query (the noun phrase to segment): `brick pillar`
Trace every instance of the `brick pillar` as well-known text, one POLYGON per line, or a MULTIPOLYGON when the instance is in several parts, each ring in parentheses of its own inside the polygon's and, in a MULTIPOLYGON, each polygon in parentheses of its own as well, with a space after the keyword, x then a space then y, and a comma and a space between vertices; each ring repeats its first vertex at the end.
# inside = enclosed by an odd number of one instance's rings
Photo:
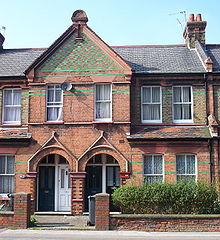
POLYGON ((30 182, 30 186, 31 200, 31 214, 33 214, 36 210, 36 203, 37 193, 36 195, 37 191, 37 172, 28 172, 26 175, 30 182))
POLYGON ((130 179, 130 172, 120 172, 121 184, 121 185, 125 185, 128 179, 130 179))
POLYGON ((110 210, 109 197, 110 199, 109 194, 102 193, 96 194, 95 213, 95 230, 109 230, 110 226, 110 217, 109 212, 110 210))
POLYGON ((31 208, 31 194, 23 193, 18 193, 14 195, 14 227, 17 228, 23 229, 29 227, 31 208))
POLYGON ((85 189, 85 182, 86 172, 72 172, 71 174, 70 172, 71 180, 71 211, 73 215, 75 215, 82 214, 84 210, 84 205, 85 199, 84 195, 85 189))

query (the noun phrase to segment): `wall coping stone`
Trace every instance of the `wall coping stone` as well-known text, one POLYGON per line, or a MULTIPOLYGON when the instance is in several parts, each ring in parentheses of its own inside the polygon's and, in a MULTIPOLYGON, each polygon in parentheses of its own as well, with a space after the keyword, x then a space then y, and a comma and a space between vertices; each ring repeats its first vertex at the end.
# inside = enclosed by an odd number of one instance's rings
POLYGON ((202 215, 195 214, 197 215, 189 214, 116 214, 110 214, 111 218, 145 218, 164 218, 162 219, 170 218, 168 219, 176 218, 174 219, 181 218, 190 218, 192 219, 199 218, 203 219, 201 218, 220 218, 220 214, 200 214, 202 215))

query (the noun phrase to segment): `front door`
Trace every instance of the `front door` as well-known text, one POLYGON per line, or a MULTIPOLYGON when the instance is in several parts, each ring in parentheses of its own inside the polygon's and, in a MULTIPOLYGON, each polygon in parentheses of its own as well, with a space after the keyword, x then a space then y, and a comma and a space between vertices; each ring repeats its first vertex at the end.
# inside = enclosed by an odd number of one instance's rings
POLYGON ((85 209, 88 210, 88 196, 93 195, 97 193, 101 193, 102 191, 102 166, 87 166, 86 170, 87 174, 86 183, 86 194, 85 209))
POLYGON ((55 167, 53 166, 40 166, 39 169, 39 199, 38 210, 41 211, 54 211, 54 207, 55 189, 55 167))
POLYGON ((67 165, 62 165, 58 166, 58 211, 70 211, 71 205, 70 207, 71 201, 71 194, 70 181, 69 170, 69 166, 67 165))

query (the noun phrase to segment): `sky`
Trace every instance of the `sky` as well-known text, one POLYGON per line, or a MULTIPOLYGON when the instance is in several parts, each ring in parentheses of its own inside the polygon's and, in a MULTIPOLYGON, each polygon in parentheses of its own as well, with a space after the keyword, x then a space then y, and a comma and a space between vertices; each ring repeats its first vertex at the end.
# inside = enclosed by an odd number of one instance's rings
POLYGON ((89 19, 88 26, 102 38, 105 42, 111 46, 136 45, 159 45, 180 44, 185 43, 182 34, 184 29, 185 17, 188 19, 188 15, 191 13, 197 14, 201 12, 203 20, 207 21, 206 36, 206 43, 212 44, 215 43, 220 43, 220 0, 124 0, 0 0, 0 29, 5 38, 4 49, 13 48, 37 48, 48 47, 72 24, 71 17, 73 12, 78 9, 82 9, 86 12, 89 19), (3 25, 7 30, 1 29, 3 25))

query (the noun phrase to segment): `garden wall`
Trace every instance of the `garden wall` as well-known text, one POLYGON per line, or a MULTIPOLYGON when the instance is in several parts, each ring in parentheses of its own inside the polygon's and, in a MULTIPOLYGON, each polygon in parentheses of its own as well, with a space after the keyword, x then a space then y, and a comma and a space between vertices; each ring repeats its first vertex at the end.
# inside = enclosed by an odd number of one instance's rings
POLYGON ((150 215, 142 214, 121 214, 117 215, 110 215, 110 230, 139 230, 152 232, 156 231, 163 232, 192 232, 190 231, 197 232, 211 232, 220 231, 220 215, 161 215, 157 214, 153 215, 149 214, 150 215))

